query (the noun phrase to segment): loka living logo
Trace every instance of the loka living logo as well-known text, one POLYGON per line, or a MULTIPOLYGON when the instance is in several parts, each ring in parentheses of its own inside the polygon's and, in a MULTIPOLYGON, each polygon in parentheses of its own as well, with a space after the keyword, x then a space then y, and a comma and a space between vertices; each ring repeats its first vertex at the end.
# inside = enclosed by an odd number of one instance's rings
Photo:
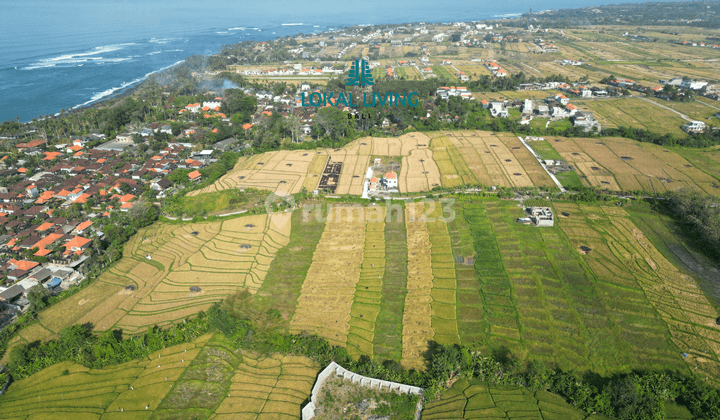
POLYGON ((372 76, 372 74, 368 65, 365 60, 355 60, 352 65, 349 74, 346 85, 351 86, 373 86, 374 82, 372 76))
MULTIPOLYGON (((335 92, 324 92, 317 91, 308 93, 302 91, 301 98, 302 107, 317 107, 332 106, 339 107, 341 106, 353 108, 357 107, 351 92, 339 92, 336 96, 335 92)), ((365 107, 386 106, 407 106, 414 107, 418 105, 418 93, 412 92, 402 94, 397 92, 387 92, 383 94, 376 92, 362 92, 362 105, 365 107)), ((368 64, 365 60, 355 60, 352 64, 346 84, 348 86, 355 86, 359 87, 374 86, 374 82, 370 68, 368 64)))

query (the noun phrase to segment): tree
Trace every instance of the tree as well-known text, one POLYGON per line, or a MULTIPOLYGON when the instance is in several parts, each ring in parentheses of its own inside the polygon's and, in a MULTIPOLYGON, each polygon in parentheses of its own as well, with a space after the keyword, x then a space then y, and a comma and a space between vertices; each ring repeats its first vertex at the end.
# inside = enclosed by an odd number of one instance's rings
POLYGON ((223 109, 226 114, 235 114, 240 112, 246 115, 250 115, 254 114, 257 108, 257 101, 255 96, 246 95, 240 89, 225 89, 223 92, 223 109))
POLYGON ((46 307, 47 305, 47 299, 49 298, 50 294, 46 288, 41 285, 36 285, 29 289, 27 294, 27 298, 30 303, 30 311, 35 312, 46 307))
POLYGON ((158 218, 159 212, 158 208, 151 203, 145 200, 138 200, 128 212, 128 215, 133 225, 137 228, 149 225, 158 218))

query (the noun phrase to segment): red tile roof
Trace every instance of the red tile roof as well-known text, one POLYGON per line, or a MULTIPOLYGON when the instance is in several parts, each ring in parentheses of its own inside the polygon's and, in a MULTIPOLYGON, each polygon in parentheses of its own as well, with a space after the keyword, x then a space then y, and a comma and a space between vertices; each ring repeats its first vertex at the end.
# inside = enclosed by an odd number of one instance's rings
POLYGON ((82 248, 86 246, 91 242, 93 242, 91 240, 80 236, 75 236, 74 238, 69 241, 65 244, 66 249, 78 248, 82 248))
POLYGON ((84 222, 83 222, 74 229, 77 231, 83 231, 90 227, 93 223, 92 221, 88 220, 84 222))
POLYGON ((194 171, 188 174, 188 178, 192 180, 199 178, 201 175, 201 173, 197 170, 194 171))

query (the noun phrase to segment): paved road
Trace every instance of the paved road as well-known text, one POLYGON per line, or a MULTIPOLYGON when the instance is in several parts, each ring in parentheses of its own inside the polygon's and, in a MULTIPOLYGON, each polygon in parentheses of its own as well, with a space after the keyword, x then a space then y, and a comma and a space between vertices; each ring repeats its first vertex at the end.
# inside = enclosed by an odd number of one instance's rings
POLYGON ((670 111, 675 113, 679 115, 682 118, 688 121, 695 121, 689 117, 688 116, 677 111, 669 107, 663 105, 654 101, 638 96, 634 96, 640 99, 670 111))
MULTIPOLYGON (((215 216, 220 217, 224 217, 232 215, 242 214, 247 212, 249 210, 243 210, 241 211, 233 212, 215 215, 212 216, 215 216)), ((179 218, 180 217, 175 217, 164 215, 162 216, 170 220, 178 220, 179 218)), ((183 218, 180 220, 185 221, 190 221, 194 219, 192 218, 183 218)), ((203 218, 207 219, 207 215, 203 218)))
POLYGON ((720 111, 720 108, 718 108, 712 105, 696 100, 695 101, 701 104, 715 109, 719 111, 720 111))
POLYGON ((525 142, 523 138, 518 136, 519 139, 522 143, 531 153, 538 161, 544 170, 559 188, 562 193, 567 192, 567 190, 563 187, 559 181, 553 174, 549 172, 545 165, 540 158, 529 145, 525 142))

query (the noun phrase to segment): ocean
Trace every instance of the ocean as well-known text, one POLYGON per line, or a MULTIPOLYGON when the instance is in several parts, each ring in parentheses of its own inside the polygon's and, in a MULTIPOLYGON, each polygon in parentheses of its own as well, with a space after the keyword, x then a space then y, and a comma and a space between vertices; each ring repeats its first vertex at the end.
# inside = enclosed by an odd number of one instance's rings
POLYGON ((94 103, 136 85, 153 73, 180 63, 189 55, 217 53, 223 45, 249 40, 262 41, 295 34, 321 32, 331 28, 362 24, 465 21, 517 16, 528 11, 531 6, 534 11, 607 4, 596 0, 519 0, 504 2, 485 0, 436 1, 432 0, 406 0, 394 1, 366 0, 354 2, 273 0, 255 2, 178 0, 170 2, 158 0, 108 0, 22 1, 0 0, 2 27, 0 49, 0 121, 18 119, 25 121, 94 103))

